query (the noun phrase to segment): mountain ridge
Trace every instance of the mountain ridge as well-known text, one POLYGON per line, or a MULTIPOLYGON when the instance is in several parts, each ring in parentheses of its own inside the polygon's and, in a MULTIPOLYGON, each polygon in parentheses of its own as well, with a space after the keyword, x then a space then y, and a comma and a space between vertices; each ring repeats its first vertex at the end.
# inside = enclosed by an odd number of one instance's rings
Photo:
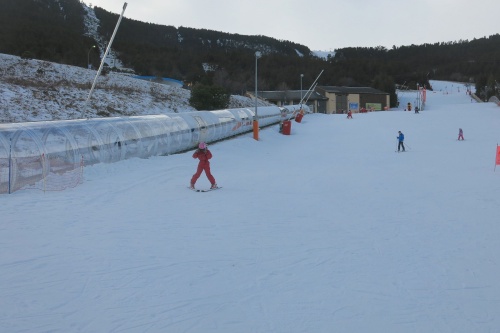
MULTIPOLYGON (((288 41, 281 41, 265 36, 249 36, 199 29, 158 25, 124 18, 112 46, 112 51, 106 62, 111 69, 117 70, 121 67, 132 69, 138 74, 172 78, 191 84, 201 83, 221 86, 232 94, 244 95, 246 91, 253 91, 255 86, 255 50, 264 53, 258 61, 258 88, 264 90, 298 90, 301 83, 308 87, 322 70, 318 85, 349 86, 369 86, 389 93, 394 96, 395 84, 403 84, 412 88, 427 84, 430 79, 475 83, 477 92, 485 99, 499 92, 495 82, 500 81, 500 34, 469 41, 464 41, 394 47, 389 50, 383 47, 368 48, 356 47, 339 49, 320 58, 306 46, 288 41)), ((85 19, 88 13, 87 5, 75 0, 18 0, 5 2, 0 13, 0 53, 10 54, 87 68, 89 63, 96 69, 99 65, 107 43, 114 29, 119 15, 96 6, 91 9, 99 23, 92 34, 85 31, 85 19)))

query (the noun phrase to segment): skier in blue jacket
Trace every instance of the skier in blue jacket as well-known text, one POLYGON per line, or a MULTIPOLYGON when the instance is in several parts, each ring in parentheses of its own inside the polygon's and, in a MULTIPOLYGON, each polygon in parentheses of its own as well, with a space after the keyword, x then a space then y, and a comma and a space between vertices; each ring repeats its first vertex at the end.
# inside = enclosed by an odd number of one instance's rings
POLYGON ((404 134, 400 131, 398 131, 398 135, 399 134, 397 138, 399 142, 398 145, 398 153, 402 147, 402 151, 405 152, 404 141, 404 134))

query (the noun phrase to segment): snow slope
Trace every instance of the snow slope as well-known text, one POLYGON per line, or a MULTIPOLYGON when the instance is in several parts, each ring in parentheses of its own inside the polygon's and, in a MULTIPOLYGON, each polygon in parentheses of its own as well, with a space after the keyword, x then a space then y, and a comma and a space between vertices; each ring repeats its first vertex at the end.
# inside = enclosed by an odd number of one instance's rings
MULTIPOLYGON (((25 122, 30 121, 80 119, 97 71, 73 66, 64 65, 33 59, 29 60, 5 54, 0 54, 0 123, 25 122)), ((90 99, 87 110, 84 115, 89 118, 100 117, 144 115, 197 111, 189 106, 190 90, 137 79, 130 75, 111 72, 105 76, 101 76, 97 79, 95 89, 90 99)), ((256 104, 252 99, 241 96, 231 96, 229 108, 252 107, 256 104)), ((270 105, 266 102, 259 101, 259 105, 270 105)))
MULTIPOLYGON (((250 134, 212 145, 212 172, 223 189, 201 194, 186 189, 197 163, 189 153, 86 167, 84 184, 62 192, 20 191, 0 197, 0 332, 380 332, 496 332, 500 327, 500 231, 498 212, 500 201, 500 169, 494 172, 495 150, 500 138, 500 108, 492 103, 477 104, 453 83, 432 82, 436 91, 429 92, 426 110, 420 113, 397 111, 357 114, 349 121, 342 115, 307 114, 301 124, 293 122, 291 136, 280 135, 276 126, 263 130, 257 143, 250 134), (406 135, 407 153, 395 153, 398 129, 406 135), (459 127, 464 129, 465 141, 456 141, 459 127)), ((203 189, 210 185, 203 175, 196 186, 203 189)))

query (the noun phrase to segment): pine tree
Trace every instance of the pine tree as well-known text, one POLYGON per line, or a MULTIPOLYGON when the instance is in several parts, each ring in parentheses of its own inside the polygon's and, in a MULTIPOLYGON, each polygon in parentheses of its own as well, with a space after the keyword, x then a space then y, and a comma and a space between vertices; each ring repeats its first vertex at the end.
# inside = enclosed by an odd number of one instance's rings
POLYGON ((230 96, 225 89, 219 86, 211 85, 196 84, 191 91, 191 96, 189 100, 190 105, 198 110, 206 110, 208 111, 213 110, 224 109, 228 107, 229 103, 230 96))

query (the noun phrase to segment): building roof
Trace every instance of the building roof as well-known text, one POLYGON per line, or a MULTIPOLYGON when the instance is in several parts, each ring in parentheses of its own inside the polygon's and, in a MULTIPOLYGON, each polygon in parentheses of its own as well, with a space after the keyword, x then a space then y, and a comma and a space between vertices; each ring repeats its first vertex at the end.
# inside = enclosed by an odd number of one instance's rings
POLYGON ((368 87, 351 87, 325 86, 318 86, 317 88, 324 91, 329 93, 348 94, 382 94, 387 95, 388 93, 382 91, 374 88, 368 87))
MULTIPOLYGON (((307 91, 305 90, 302 91, 302 95, 300 90, 287 90, 285 91, 258 91, 258 97, 264 99, 274 101, 280 101, 287 100, 285 101, 299 100, 306 95, 307 91)), ((327 98, 315 91, 313 91, 308 99, 311 100, 326 100, 327 98)))

